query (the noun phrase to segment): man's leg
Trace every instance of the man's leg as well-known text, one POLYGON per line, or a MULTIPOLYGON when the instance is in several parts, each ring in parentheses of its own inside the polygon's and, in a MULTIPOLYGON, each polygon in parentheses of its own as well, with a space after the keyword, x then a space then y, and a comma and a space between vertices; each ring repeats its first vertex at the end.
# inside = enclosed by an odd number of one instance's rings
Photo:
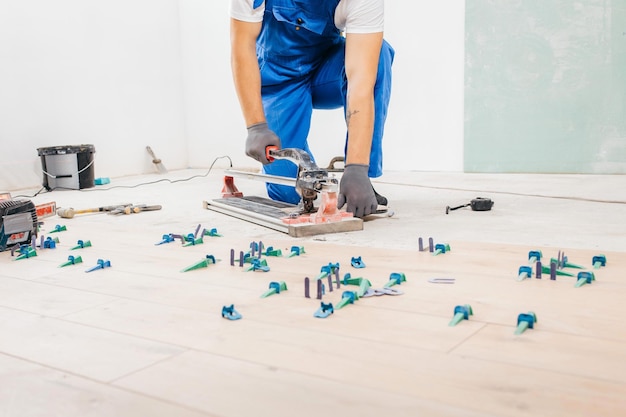
MULTIPOLYGON (((263 87, 262 91, 264 108, 269 128, 277 134, 281 141, 282 148, 295 148, 304 150, 310 153, 307 141, 310 125, 312 111, 311 98, 308 83, 300 80, 278 85, 263 87)), ((268 183, 267 188, 268 196, 272 199, 298 205, 301 198, 294 187, 268 183)), ((296 178, 298 167, 290 161, 284 160, 277 160, 263 167, 266 174, 296 178)))

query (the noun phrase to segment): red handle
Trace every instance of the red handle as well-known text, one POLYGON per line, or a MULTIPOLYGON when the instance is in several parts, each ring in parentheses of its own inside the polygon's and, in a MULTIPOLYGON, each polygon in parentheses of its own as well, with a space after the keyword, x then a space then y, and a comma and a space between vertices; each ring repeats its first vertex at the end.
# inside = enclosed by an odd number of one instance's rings
POLYGON ((270 155, 271 151, 274 151, 279 149, 278 146, 274 145, 273 145, 266 146, 266 150, 265 148, 266 153, 266 157, 269 162, 273 162, 274 160, 274 158, 270 155))

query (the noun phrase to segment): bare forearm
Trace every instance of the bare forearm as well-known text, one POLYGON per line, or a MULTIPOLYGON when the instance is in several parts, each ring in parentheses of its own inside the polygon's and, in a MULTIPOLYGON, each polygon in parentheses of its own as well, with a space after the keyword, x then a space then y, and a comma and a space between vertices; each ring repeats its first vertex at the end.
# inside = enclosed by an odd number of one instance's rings
POLYGON ((369 34, 348 34, 346 38, 346 73, 348 84, 348 90, 346 114, 346 119, 348 130, 348 146, 346 154, 346 164, 369 164, 375 116, 374 95, 374 87, 376 80, 380 50, 382 43, 382 33, 373 33, 369 34))
POLYGON ((352 92, 350 87, 348 93, 348 100, 346 114, 346 120, 348 131, 348 146, 346 154, 346 164, 369 164, 370 152, 373 134, 374 118, 374 103, 373 94, 370 89, 360 89, 355 85, 355 92, 352 92))
POLYGON ((258 33, 258 27, 253 24, 237 21, 233 19, 231 22, 231 68, 235 87, 240 104, 243 116, 247 126, 266 121, 261 98, 261 84, 260 73, 256 53, 256 36, 258 33))

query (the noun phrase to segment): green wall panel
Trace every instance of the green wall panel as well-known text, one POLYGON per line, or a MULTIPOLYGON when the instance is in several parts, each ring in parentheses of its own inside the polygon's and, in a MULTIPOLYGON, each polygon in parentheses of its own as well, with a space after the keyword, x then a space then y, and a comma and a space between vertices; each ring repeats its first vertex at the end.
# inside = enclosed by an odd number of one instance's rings
POLYGON ((609 173, 626 173, 626 0, 466 0, 465 56, 465 115, 464 168, 467 172, 609 173))

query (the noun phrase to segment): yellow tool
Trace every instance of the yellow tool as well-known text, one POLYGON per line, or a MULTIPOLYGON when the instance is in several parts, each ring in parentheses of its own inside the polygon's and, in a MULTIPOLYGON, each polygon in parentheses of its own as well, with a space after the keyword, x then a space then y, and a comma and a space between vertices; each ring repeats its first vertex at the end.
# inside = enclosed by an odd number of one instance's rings
POLYGON ((117 209, 121 207, 132 206, 132 202, 127 204, 121 204, 109 206, 104 206, 100 207, 83 209, 77 210, 73 208, 58 208, 55 213, 60 217, 68 219, 74 218, 73 217, 78 214, 92 213, 105 212, 110 212, 117 209))

